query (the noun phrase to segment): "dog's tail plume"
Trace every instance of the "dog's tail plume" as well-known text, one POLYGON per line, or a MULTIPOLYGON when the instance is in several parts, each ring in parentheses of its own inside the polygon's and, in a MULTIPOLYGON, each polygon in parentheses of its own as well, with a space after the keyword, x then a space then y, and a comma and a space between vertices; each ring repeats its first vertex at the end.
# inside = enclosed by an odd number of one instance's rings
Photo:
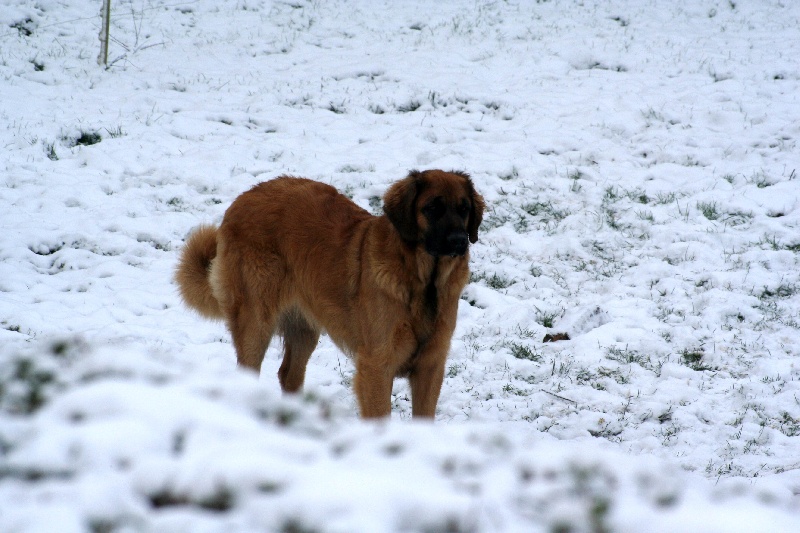
POLYGON ((175 274, 175 279, 179 287, 180 293, 185 303, 207 318, 220 319, 224 317, 218 301, 213 294, 209 278, 211 264, 217 253, 217 227, 208 225, 203 225, 194 230, 189 237, 182 251, 180 261, 175 274))

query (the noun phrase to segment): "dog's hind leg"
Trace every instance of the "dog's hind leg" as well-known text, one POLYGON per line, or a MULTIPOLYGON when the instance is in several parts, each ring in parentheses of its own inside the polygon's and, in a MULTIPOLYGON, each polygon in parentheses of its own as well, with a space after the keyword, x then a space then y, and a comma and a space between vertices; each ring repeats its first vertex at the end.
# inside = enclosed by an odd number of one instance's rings
POLYGON ((265 354, 276 328, 279 315, 279 292, 270 281, 270 276, 264 274, 264 266, 234 247, 228 246, 223 227, 220 231, 222 237, 218 242, 218 253, 211 266, 209 279, 213 294, 219 303, 231 335, 236 352, 238 365, 259 373, 265 354))
POLYGON ((298 392, 302 387, 304 382, 307 363, 319 340, 320 331, 312 325, 295 309, 287 312, 281 317, 280 330, 284 344, 284 356, 278 374, 282 390, 286 392, 298 392))
POLYGON ((248 368, 259 373, 267 349, 274 331, 274 318, 271 322, 263 316, 255 306, 240 305, 228 312, 228 325, 237 354, 237 361, 240 367, 248 368))

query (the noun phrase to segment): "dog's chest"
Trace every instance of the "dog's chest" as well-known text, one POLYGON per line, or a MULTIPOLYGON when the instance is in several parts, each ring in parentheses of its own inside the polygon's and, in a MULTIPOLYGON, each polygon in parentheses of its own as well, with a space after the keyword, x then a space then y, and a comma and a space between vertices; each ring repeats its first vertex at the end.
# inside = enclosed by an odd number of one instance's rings
POLYGON ((416 294, 412 297, 411 304, 412 328, 418 343, 422 344, 428 340, 433 334, 435 330, 439 308, 439 292, 433 282, 425 286, 416 294))
POLYGON ((411 296, 410 307, 411 314, 413 318, 412 327, 419 344, 423 344, 436 334, 436 330, 455 317, 446 316, 453 313, 457 307, 457 299, 460 289, 456 291, 449 290, 456 280, 452 279, 453 270, 449 268, 439 268, 438 263, 433 268, 431 273, 427 280, 416 287, 411 296))

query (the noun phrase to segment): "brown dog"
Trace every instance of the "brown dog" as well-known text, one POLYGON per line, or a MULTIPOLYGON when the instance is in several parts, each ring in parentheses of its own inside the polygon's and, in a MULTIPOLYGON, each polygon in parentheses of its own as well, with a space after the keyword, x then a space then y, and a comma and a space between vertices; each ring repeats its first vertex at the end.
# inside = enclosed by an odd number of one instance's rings
POLYGON ((259 371, 270 339, 276 331, 284 338, 284 358, 278 373, 282 389, 290 393, 302 388, 307 362, 322 331, 326 331, 339 348, 354 357, 356 371, 354 386, 362 417, 378 417, 390 414, 393 377, 409 376, 414 416, 433 417, 443 379, 445 363, 455 325, 459 297, 468 279, 468 241, 475 243, 485 204, 466 173, 431 170, 422 172, 412 171, 406 178, 390 186, 384 197, 384 216, 373 216, 327 185, 302 178, 282 177, 260 184, 238 197, 226 212, 220 227, 202 226, 191 235, 183 251, 176 277, 184 301, 206 317, 225 319, 233 338, 239 365, 259 371))

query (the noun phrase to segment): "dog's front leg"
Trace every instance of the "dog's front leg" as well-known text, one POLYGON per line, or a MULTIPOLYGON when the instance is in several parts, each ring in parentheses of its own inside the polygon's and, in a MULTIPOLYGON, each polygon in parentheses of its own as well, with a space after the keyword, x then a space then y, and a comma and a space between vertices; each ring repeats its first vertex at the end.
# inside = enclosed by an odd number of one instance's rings
POLYGON ((433 336, 424 344, 420 348, 409 377, 412 399, 412 417, 434 418, 443 381, 447 357, 450 349, 450 343, 455 324, 455 308, 444 310, 437 321, 433 336))
POLYGON ((434 418, 444 376, 445 358, 441 358, 427 362, 420 361, 412 370, 409 377, 412 399, 412 417, 419 417, 434 418))
POLYGON ((374 354, 359 352, 356 357, 356 372, 354 380, 354 390, 359 403, 361 418, 376 418, 389 416, 391 411, 391 394, 394 374, 390 372, 387 364, 379 358, 375 358, 374 354))

